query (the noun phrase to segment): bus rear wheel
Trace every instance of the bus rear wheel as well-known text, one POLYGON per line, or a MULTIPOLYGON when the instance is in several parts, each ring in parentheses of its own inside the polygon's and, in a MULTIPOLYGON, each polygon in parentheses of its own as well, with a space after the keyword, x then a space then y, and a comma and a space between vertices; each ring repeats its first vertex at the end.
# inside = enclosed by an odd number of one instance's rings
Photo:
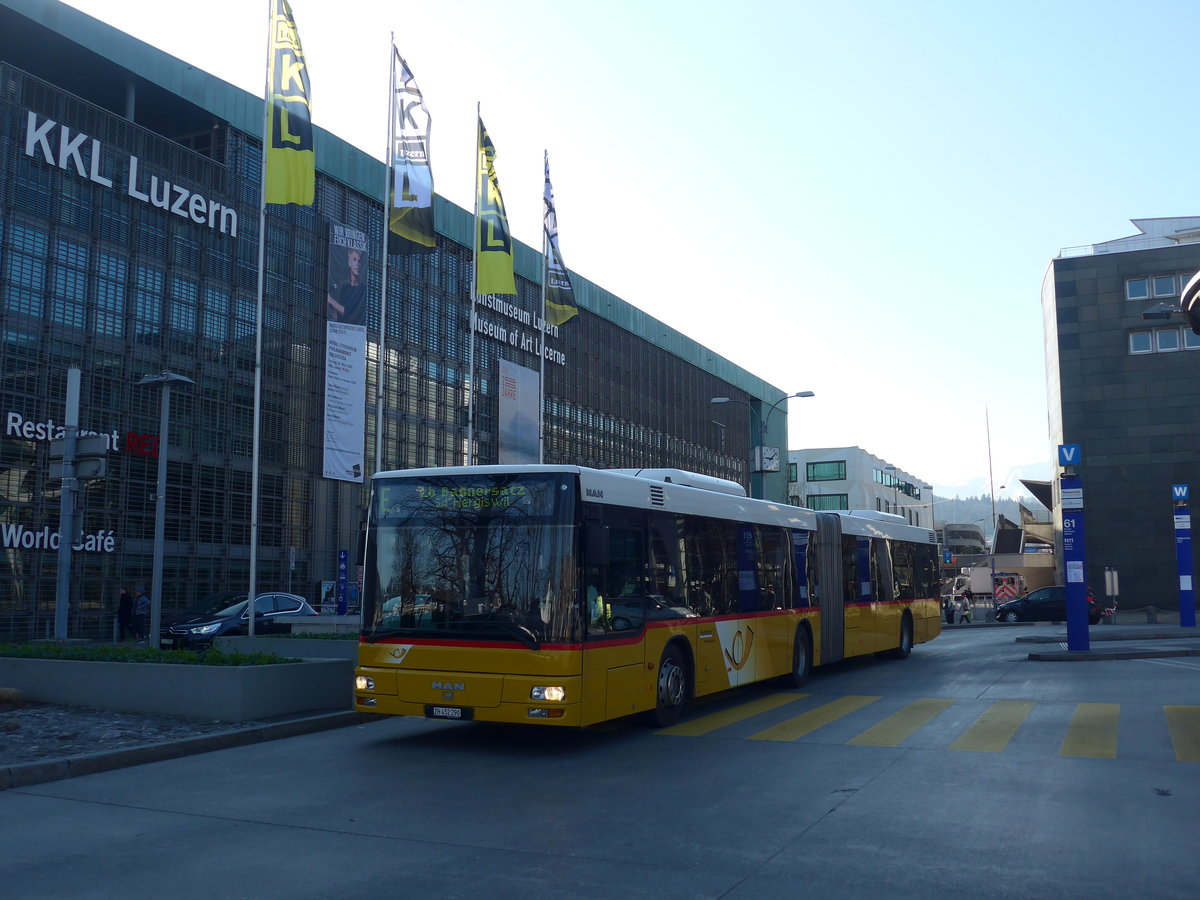
POLYGON ((654 721, 661 727, 667 727, 673 724, 679 719, 685 703, 688 683, 686 664, 680 651, 672 644, 664 650, 658 671, 656 694, 656 707, 654 711, 654 721))
POLYGON ((812 640, 811 635, 807 628, 801 625, 797 630, 794 642, 793 665, 792 672, 786 678, 788 685, 795 688, 800 688, 805 686, 809 679, 812 667, 812 640))
POLYGON ((895 659, 906 659, 910 655, 914 642, 914 628, 912 619, 907 613, 902 617, 899 641, 899 645, 891 651, 891 657, 895 659))

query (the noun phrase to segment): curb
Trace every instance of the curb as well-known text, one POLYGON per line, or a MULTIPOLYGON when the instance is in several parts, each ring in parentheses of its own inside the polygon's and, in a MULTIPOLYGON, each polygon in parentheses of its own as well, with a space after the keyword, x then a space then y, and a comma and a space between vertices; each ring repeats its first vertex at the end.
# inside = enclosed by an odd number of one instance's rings
POLYGON ((343 711, 310 715, 278 722, 153 744, 51 760, 45 760, 0 767, 0 791, 158 761, 375 721, 382 721, 384 717, 368 713, 343 711))
MULTIPOLYGON (((1187 639, 1196 640, 1200 639, 1200 632, 1194 633, 1176 632, 1172 633, 1158 632, 1139 633, 1133 632, 1120 632, 1116 633, 1089 634, 1090 641, 1097 642, 1146 641, 1158 641, 1187 639)), ((1017 643, 1060 643, 1066 640, 1065 636, 1034 635, 1015 638, 1017 643)))
POLYGON ((1104 660, 1146 659, 1172 657, 1200 657, 1200 649, 1157 650, 1153 649, 1142 649, 1144 650, 1079 651, 1032 652, 1026 657, 1032 661, 1049 661, 1068 662, 1104 660))

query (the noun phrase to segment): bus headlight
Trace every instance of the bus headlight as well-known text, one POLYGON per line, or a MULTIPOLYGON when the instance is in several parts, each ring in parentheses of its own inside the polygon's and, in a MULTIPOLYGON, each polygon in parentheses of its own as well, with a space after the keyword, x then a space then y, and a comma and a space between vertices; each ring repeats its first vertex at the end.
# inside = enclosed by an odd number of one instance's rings
POLYGON ((355 679, 355 686, 357 691, 373 691, 375 688, 375 684, 374 679, 368 676, 358 675, 355 679))
POLYGON ((565 688, 561 686, 536 686, 531 689, 531 700, 559 702, 565 700, 565 688))

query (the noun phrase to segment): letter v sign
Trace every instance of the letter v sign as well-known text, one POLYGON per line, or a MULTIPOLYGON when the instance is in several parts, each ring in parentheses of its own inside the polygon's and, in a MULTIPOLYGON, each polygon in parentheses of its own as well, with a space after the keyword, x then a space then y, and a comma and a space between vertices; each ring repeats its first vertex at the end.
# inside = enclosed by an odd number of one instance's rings
POLYGON ((1082 456, 1079 444, 1065 444, 1058 447, 1059 465, 1065 467, 1080 464, 1082 456))

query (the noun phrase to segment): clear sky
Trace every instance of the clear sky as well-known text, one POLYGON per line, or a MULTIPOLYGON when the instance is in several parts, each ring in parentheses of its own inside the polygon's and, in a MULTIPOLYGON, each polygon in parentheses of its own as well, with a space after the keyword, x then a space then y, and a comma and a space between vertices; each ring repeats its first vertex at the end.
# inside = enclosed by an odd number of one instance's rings
MULTIPOLYGON (((988 477, 987 407, 996 487, 1013 468, 1041 465, 1050 473, 1040 289, 1048 263, 1061 249, 1134 234, 1130 219, 1200 214, 1188 164, 1198 143, 1192 38, 1200 29, 1200 3, 1043 0, 824 3, 807 0, 609 0, 605 3, 457 0, 291 0, 310 69, 314 123, 383 160, 386 140, 390 33, 409 63, 433 117, 432 160, 436 191, 466 209, 473 207, 476 102, 498 151, 497 169, 513 233, 521 242, 541 248, 542 150, 549 150, 563 256, 568 267, 788 393, 812 389, 817 397, 789 401, 791 447, 858 445, 938 487, 988 477)), ((267 0, 69 0, 71 5, 249 91, 263 93, 267 0)))

